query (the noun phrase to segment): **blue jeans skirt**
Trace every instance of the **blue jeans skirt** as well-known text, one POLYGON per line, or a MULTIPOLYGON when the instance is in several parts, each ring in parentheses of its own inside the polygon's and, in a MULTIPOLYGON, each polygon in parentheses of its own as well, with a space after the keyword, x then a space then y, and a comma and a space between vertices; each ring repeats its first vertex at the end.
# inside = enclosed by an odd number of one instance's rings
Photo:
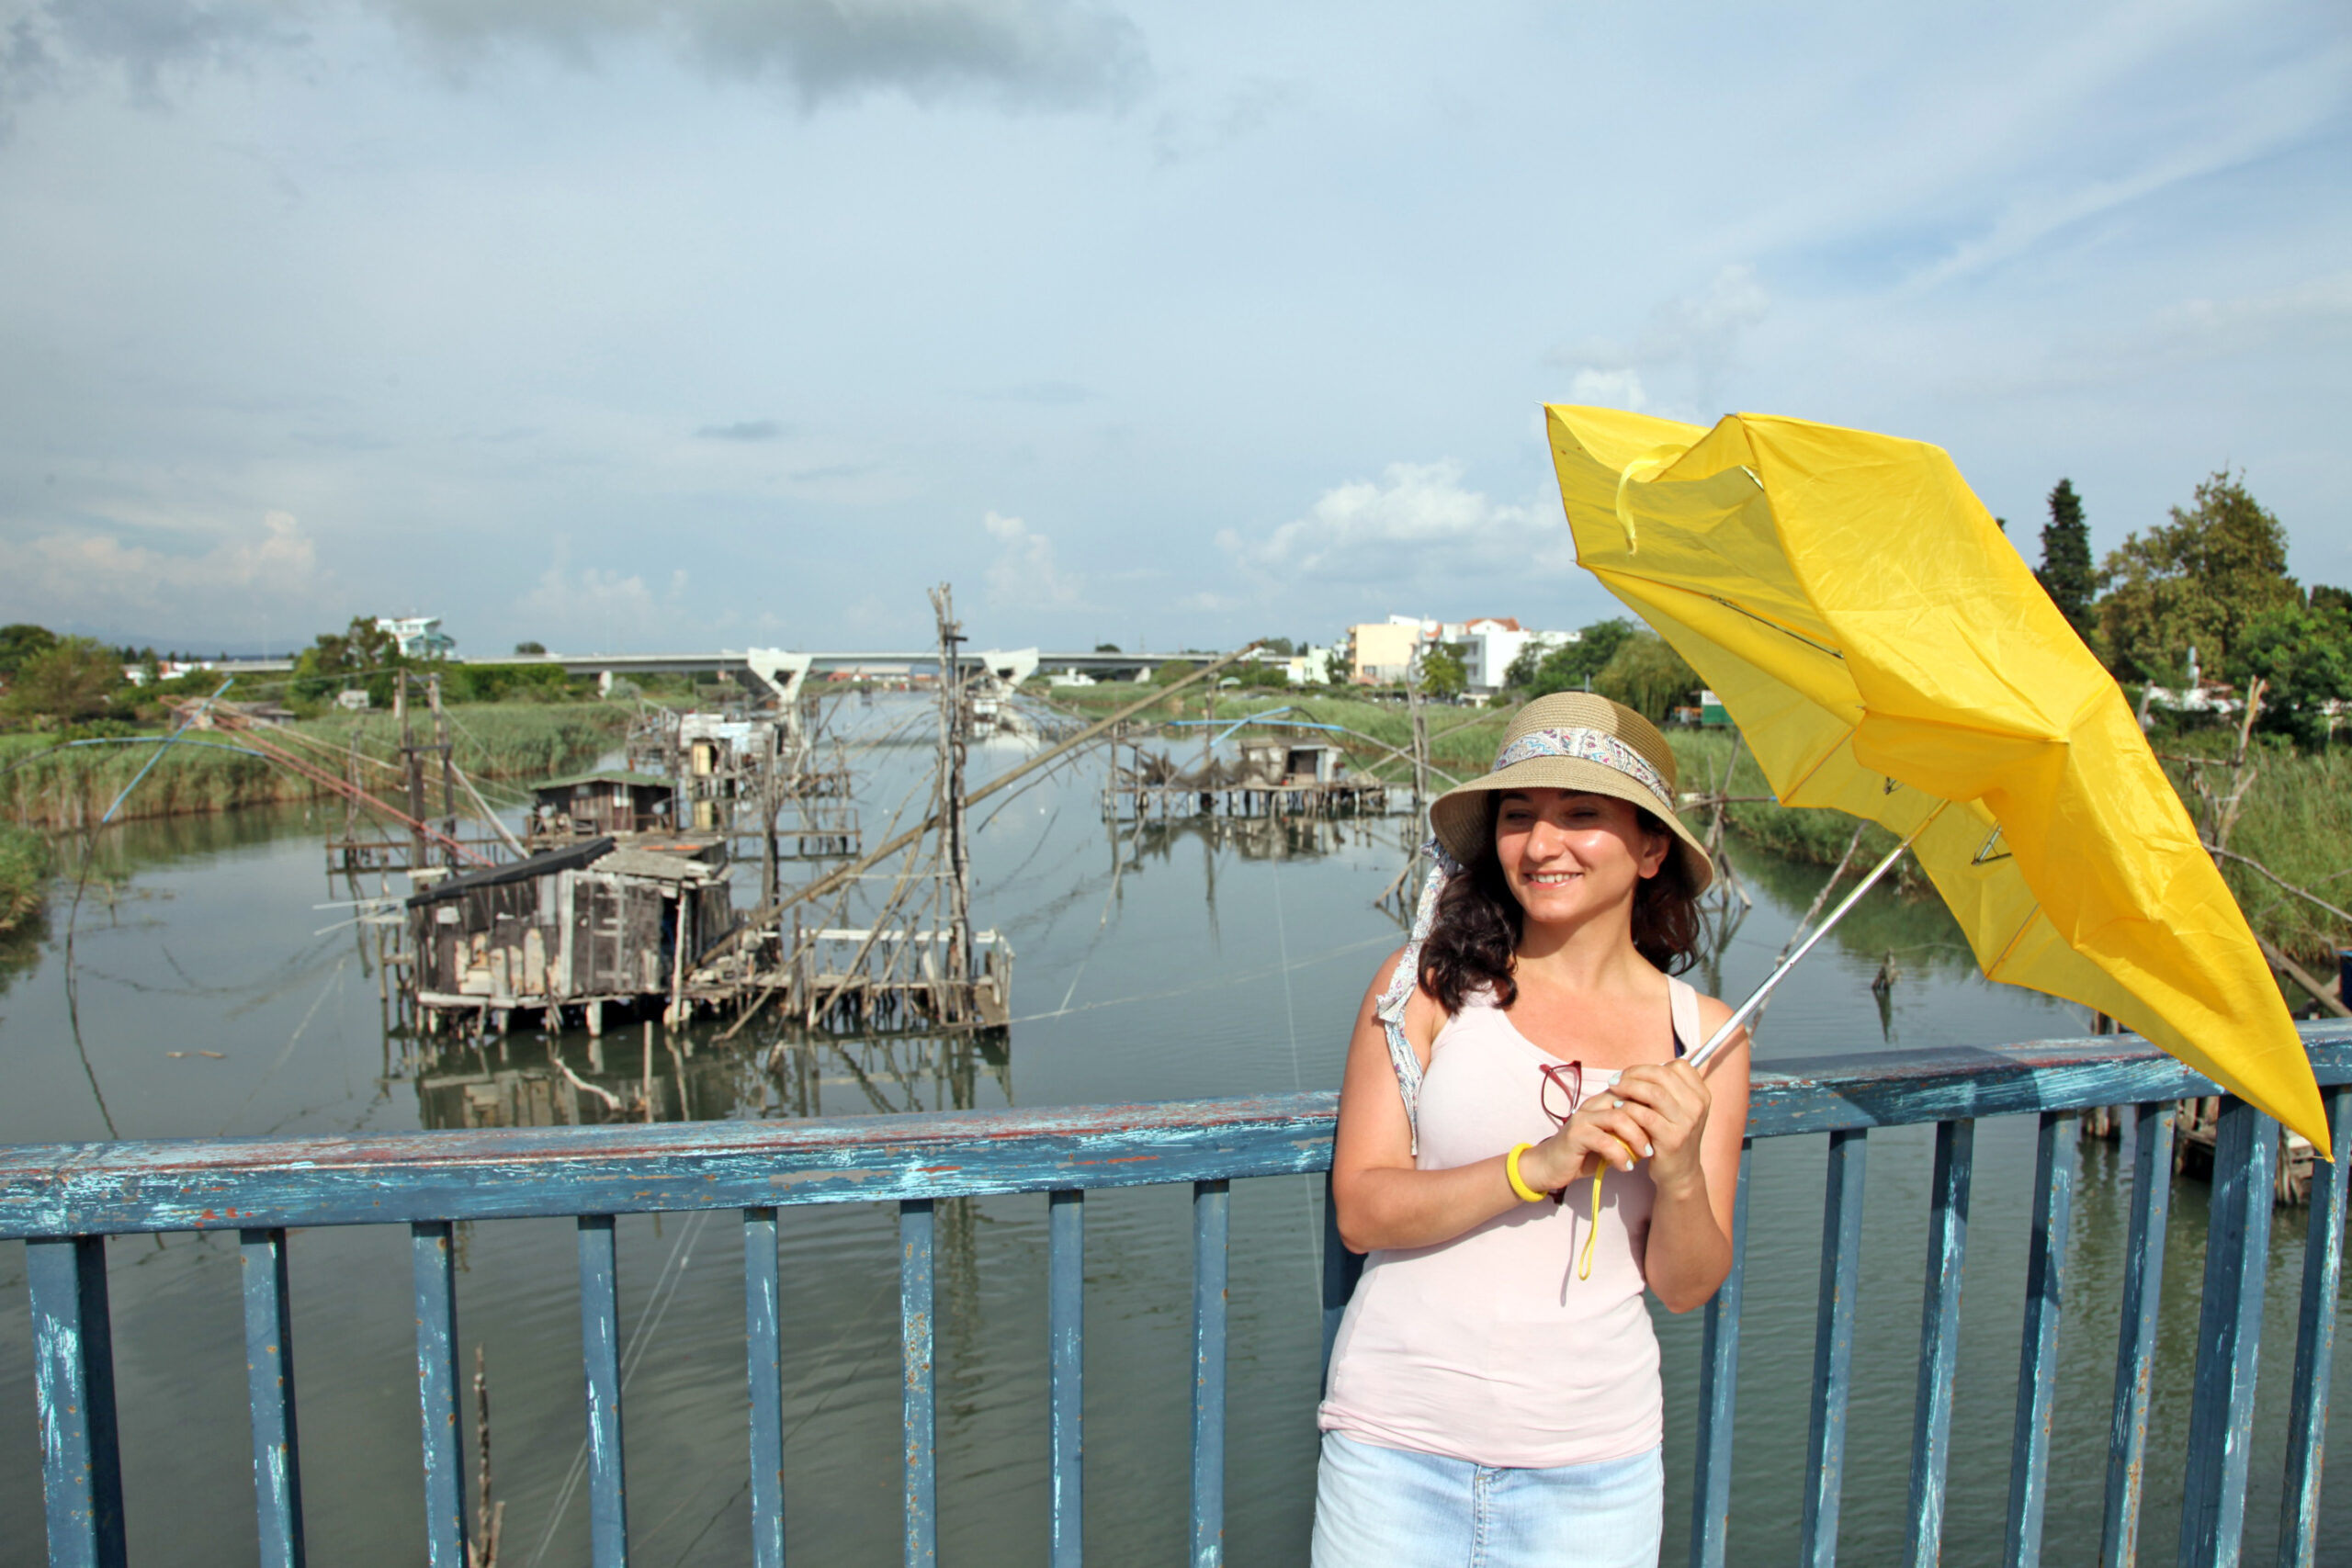
POLYGON ((1662 1530, 1663 1473, 1660 1451, 1657 1449, 1620 1459, 1543 1469, 1506 1468, 1368 1444, 1333 1430, 1323 1433, 1312 1551, 1312 1568, 1657 1568, 1662 1530))

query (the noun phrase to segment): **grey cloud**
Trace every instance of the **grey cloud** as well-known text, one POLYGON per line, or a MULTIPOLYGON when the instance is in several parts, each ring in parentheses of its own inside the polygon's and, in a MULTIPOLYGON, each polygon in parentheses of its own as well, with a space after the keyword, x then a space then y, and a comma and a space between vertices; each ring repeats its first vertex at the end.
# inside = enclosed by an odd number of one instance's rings
POLYGON ((1127 18, 1078 0, 776 0, 752 6, 726 0, 370 0, 456 63, 504 43, 537 47, 583 63, 608 39, 630 36, 656 37, 714 76, 779 83, 807 106, 879 89, 897 89, 921 100, 972 90, 1021 104, 1075 107, 1124 101, 1145 75, 1147 59, 1139 32, 1127 18))
POLYGON ((164 78, 176 70, 197 70, 233 62, 256 47, 300 44, 303 35, 287 26, 288 8, 254 0, 40 0, 16 7, 0 41, 0 131, 5 131, 17 107, 41 92, 62 89, 92 75, 119 72, 134 100, 152 105, 163 100, 164 78))
POLYGON ((779 439, 787 433, 785 425, 773 419, 761 419, 702 426, 694 433, 698 439, 737 442, 763 442, 779 439))
POLYGON ((235 65, 262 50, 298 47, 310 41, 290 21, 356 6, 384 15, 456 73, 506 47, 537 48, 585 67, 610 43, 648 39, 713 77, 780 85, 805 107, 892 88, 922 101, 971 92, 1012 104, 1068 108, 1124 102, 1148 71, 1141 34, 1126 17, 1080 0, 0 0, 0 134, 16 108, 35 96, 117 71, 136 100, 159 103, 171 73, 235 65))

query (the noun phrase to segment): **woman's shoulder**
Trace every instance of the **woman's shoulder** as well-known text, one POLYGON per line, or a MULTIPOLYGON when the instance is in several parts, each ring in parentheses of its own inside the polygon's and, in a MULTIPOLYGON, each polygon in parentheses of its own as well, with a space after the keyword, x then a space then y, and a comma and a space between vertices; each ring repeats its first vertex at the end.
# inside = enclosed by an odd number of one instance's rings
MULTIPOLYGON (((1705 1040, 1713 1038, 1733 1016, 1735 1010, 1731 1005, 1711 995, 1699 991, 1679 976, 1669 976, 1669 987, 1689 994, 1688 1005, 1693 1009, 1700 1029, 1701 1040, 1689 1043, 1693 1049, 1705 1040)), ((1724 1054, 1746 1051, 1750 1042, 1744 1028, 1723 1046, 1724 1054)))
MULTIPOLYGON (((1438 998, 1429 991, 1417 973, 1413 976, 1403 1019, 1408 1034, 1426 1043, 1447 1020, 1448 1014, 1438 998)), ((1367 1016, 1376 1015, 1395 985, 1398 967, 1415 952, 1409 943, 1391 952, 1377 966, 1367 990, 1364 1010, 1367 1016)))

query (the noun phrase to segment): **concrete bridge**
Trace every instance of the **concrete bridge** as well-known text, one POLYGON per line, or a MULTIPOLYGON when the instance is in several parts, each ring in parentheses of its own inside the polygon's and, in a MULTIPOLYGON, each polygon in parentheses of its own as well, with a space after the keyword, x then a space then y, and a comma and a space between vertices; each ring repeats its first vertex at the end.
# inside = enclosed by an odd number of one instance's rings
MULTIPOLYGON (((788 668, 806 659, 808 673, 820 677, 837 674, 888 679, 936 671, 940 659, 935 648, 911 650, 785 652, 772 649, 662 653, 568 653, 454 656, 448 663, 511 666, 556 665, 575 675, 615 676, 750 672, 755 660, 788 668)), ((1161 653, 1026 650, 967 650, 960 659, 967 671, 993 670, 1017 681, 1030 672, 1082 672, 1099 679, 1133 679, 1146 676, 1170 662, 1204 662, 1223 656, 1216 652, 1161 653)), ((294 665, 286 659, 214 660, 209 667, 231 675, 288 672, 294 665)))

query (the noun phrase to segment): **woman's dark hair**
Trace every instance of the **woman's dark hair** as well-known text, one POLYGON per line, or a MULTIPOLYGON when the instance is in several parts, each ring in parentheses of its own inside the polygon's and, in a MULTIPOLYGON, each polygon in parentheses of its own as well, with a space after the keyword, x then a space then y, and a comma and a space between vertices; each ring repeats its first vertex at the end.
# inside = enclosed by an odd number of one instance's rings
MULTIPOLYGON (((1523 909, 1509 886, 1492 842, 1492 804, 1478 855, 1444 889, 1420 957, 1419 981, 1450 1015, 1460 1010, 1468 996, 1490 987, 1497 1006, 1507 1009, 1517 999, 1512 970, 1523 924, 1523 909)), ((1677 974, 1693 964, 1698 938, 1697 896, 1681 856, 1670 850, 1657 874, 1638 883, 1631 919, 1633 943, 1641 956, 1666 974, 1677 974)), ((1636 807, 1641 827, 1675 843, 1675 836, 1654 813, 1636 807)))

